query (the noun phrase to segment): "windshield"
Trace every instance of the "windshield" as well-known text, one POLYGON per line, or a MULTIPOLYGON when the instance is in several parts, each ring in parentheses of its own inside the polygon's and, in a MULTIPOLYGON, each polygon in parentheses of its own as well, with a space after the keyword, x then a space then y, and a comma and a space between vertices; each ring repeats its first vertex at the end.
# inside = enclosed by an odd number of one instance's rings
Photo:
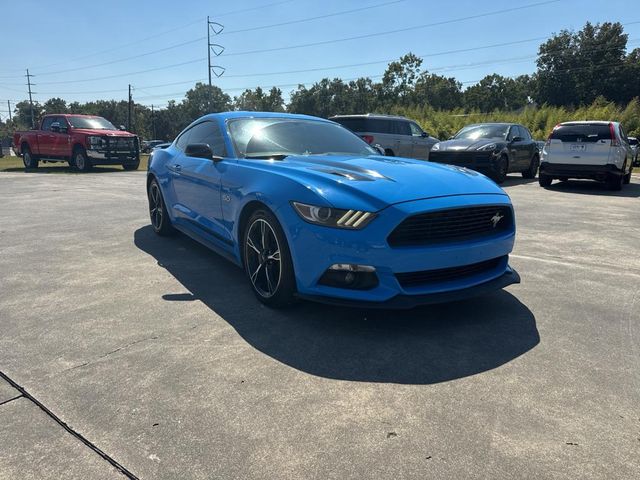
POLYGON ((508 125, 471 125, 464 128, 457 133, 454 138, 457 139, 464 139, 475 140, 483 138, 497 138, 506 139, 508 133, 509 127, 508 125))
POLYGON ((73 128, 82 129, 109 130, 118 130, 112 123, 101 117, 68 117, 69 122, 73 128))
POLYGON ((229 121, 229 129, 231 137, 239 157, 244 158, 262 158, 281 157, 289 155, 336 155, 363 156, 378 154, 375 150, 370 147, 360 138, 346 129, 336 124, 318 121, 284 118, 248 118, 229 121))

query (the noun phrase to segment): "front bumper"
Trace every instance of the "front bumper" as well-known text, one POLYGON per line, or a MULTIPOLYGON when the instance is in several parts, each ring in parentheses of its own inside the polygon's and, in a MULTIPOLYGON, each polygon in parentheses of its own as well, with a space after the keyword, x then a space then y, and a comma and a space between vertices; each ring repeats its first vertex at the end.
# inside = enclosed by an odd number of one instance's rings
MULTIPOLYGON (((449 301, 442 299, 464 297, 466 289, 479 288, 478 292, 483 292, 481 285, 485 284, 488 289, 502 288, 497 280, 509 272, 508 256, 514 245, 515 229, 472 240, 426 245, 391 247, 386 240, 393 229, 409 216, 429 211, 482 205, 511 206, 509 196, 497 194, 481 195, 463 195, 406 202, 393 205, 379 212, 377 217, 363 230, 344 230, 312 225, 302 221, 289 205, 277 211, 282 226, 287 226, 285 232, 292 255, 296 277, 297 291, 301 297, 330 299, 333 303, 343 301, 349 302, 382 304, 398 297, 407 297, 415 300, 395 300, 393 302, 422 304, 428 298, 438 301, 449 301), (366 290, 355 290, 322 285, 320 279, 330 266, 336 264, 366 265, 374 267, 379 283, 373 288, 366 290), (503 259, 494 267, 466 277, 403 287, 398 279, 397 274, 461 267, 498 258, 503 259)), ((506 276, 503 280, 514 279, 518 276, 506 276)))
POLYGON ((519 274, 512 267, 507 267, 506 271, 500 276, 494 279, 481 284, 457 290, 421 295, 412 295, 400 294, 386 301, 381 302, 361 301, 313 295, 296 294, 300 298, 311 301, 345 307, 384 309, 410 309, 420 306, 459 301, 466 299, 484 295, 506 287, 513 284, 518 284, 521 280, 519 274))
POLYGON ((619 176, 623 174, 622 170, 613 164, 589 165, 549 163, 550 162, 541 162, 539 173, 551 177, 581 178, 588 179, 605 179, 609 176, 619 176))
POLYGON ((437 163, 447 164, 466 168, 490 175, 497 172, 497 157, 491 152, 446 152, 434 151, 430 152, 429 161, 437 163))
POLYGON ((93 165, 118 165, 135 163, 139 161, 139 153, 136 151, 127 151, 125 152, 109 151, 87 150, 86 152, 88 157, 93 165))

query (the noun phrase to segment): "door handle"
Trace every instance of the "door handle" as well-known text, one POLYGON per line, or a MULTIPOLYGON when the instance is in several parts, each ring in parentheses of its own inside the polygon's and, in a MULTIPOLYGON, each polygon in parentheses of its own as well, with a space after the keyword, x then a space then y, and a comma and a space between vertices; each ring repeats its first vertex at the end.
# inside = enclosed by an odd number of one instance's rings
POLYGON ((180 173, 182 169, 181 165, 177 164, 172 165, 168 166, 169 169, 175 173, 180 173))

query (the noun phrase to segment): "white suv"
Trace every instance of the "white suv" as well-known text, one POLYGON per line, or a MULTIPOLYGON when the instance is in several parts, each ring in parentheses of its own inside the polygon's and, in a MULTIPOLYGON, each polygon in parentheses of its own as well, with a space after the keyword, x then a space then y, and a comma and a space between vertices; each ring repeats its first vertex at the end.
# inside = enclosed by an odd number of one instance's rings
POLYGON ((606 183, 610 190, 621 190, 623 185, 630 182, 633 165, 633 154, 627 137, 621 124, 617 122, 588 121, 562 123, 556 126, 544 146, 540 165, 539 182, 542 187, 549 187, 554 179, 566 180, 570 178, 592 179, 606 183))

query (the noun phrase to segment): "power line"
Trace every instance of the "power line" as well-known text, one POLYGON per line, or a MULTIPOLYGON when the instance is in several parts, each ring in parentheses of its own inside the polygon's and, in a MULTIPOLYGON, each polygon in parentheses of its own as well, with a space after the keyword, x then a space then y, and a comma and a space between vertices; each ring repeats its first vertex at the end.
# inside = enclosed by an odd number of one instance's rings
POLYGON ((272 24, 227 31, 221 34, 224 35, 228 35, 261 30, 271 28, 291 25, 339 16, 358 12, 382 7, 405 2, 408 0, 394 0, 367 6, 321 15, 283 22, 272 24))
POLYGON ((309 43, 272 48, 229 53, 225 56, 238 56, 279 51, 331 44, 355 40, 394 34, 437 26, 445 25, 464 21, 492 16, 535 7, 559 2, 563 0, 548 0, 530 4, 473 15, 447 20, 398 29, 391 30, 360 35, 355 36, 309 43))

